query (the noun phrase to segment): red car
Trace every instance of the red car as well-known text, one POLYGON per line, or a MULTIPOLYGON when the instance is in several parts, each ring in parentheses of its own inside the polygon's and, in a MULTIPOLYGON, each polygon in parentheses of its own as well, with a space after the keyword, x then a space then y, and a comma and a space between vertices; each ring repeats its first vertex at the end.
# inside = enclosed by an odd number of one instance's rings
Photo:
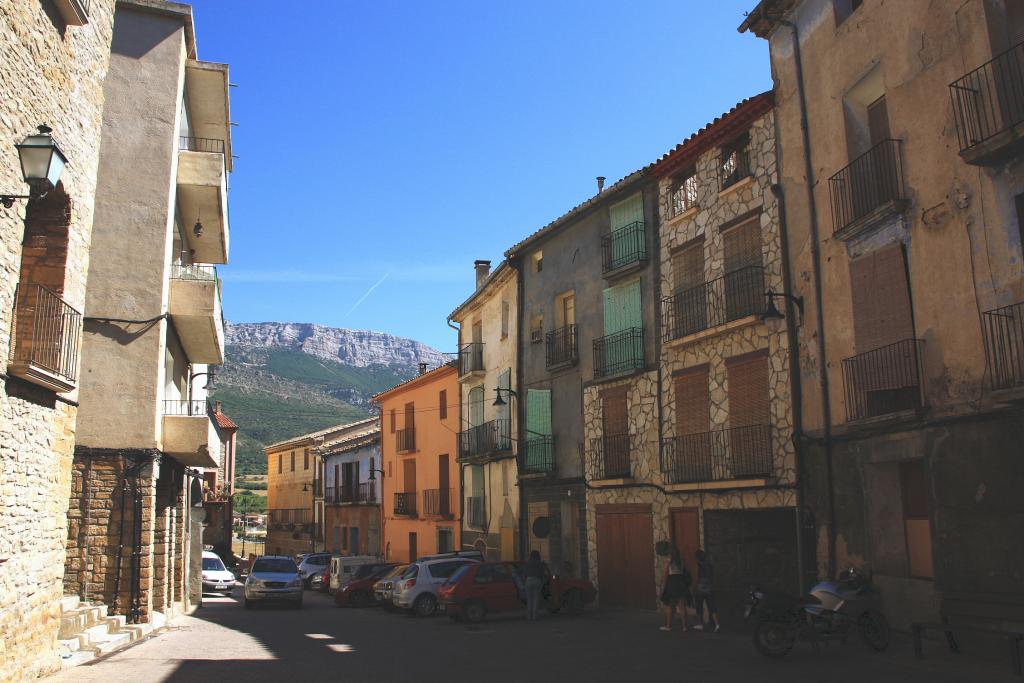
MULTIPOLYGON (((521 609, 525 603, 525 592, 521 579, 523 562, 486 562, 466 565, 455 572, 438 592, 439 601, 447 614, 454 619, 464 618, 471 622, 480 622, 488 613, 521 609)), ((581 614, 585 605, 593 602, 596 597, 596 590, 590 581, 566 576, 554 576, 545 564, 546 581, 542 592, 548 611, 554 613, 564 608, 572 615, 581 614)))
POLYGON ((340 607, 366 607, 376 604, 376 599, 374 591, 374 585, 381 577, 390 572, 398 565, 394 563, 384 563, 384 564, 362 565, 357 571, 348 584, 335 592, 335 606, 340 607))

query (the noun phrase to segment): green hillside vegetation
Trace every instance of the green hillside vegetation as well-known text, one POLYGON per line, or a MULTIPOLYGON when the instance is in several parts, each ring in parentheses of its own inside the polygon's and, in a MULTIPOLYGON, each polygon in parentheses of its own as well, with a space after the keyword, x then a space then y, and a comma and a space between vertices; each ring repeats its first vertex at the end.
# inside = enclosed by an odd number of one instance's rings
POLYGON ((321 387, 325 390, 351 389, 368 394, 373 394, 396 385, 408 378, 408 374, 401 373, 384 366, 354 367, 334 362, 326 361, 293 349, 278 349, 268 356, 265 368, 268 372, 313 386, 321 387))

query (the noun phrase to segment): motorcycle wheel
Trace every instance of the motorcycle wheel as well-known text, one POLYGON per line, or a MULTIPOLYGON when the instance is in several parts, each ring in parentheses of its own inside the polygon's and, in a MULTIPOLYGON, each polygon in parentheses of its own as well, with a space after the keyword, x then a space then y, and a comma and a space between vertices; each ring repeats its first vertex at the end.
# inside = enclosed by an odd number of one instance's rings
POLYGON ((889 625, 884 615, 876 610, 869 610, 861 614, 858 621, 862 637, 869 647, 875 651, 880 652, 886 650, 889 644, 890 636, 889 625))
POLYGON ((766 620, 758 622, 753 636, 755 648, 764 656, 772 658, 780 658, 786 655, 792 648, 795 642, 795 637, 793 631, 785 622, 766 620))

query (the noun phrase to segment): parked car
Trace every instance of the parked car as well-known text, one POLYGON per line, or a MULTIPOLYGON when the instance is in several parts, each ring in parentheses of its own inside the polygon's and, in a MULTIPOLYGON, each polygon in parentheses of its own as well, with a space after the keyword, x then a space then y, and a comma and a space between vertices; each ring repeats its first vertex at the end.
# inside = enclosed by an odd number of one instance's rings
POLYGON ((331 557, 331 553, 311 553, 303 556, 298 563, 298 570, 301 577, 306 588, 310 587, 312 576, 317 573, 321 573, 326 566, 330 563, 331 557))
POLYGON ((219 556, 211 551, 202 551, 202 593, 219 592, 230 596, 237 584, 234 574, 227 569, 219 556))
POLYGON ((334 593, 335 605, 339 607, 366 607, 376 604, 375 585, 379 579, 392 572, 397 565, 390 563, 383 564, 366 564, 358 568, 350 580, 345 586, 334 593))
MULTIPOLYGON (((438 591, 441 609, 454 619, 464 618, 471 622, 480 622, 488 613, 522 609, 525 604, 525 587, 522 578, 523 562, 488 562, 464 565, 458 569, 438 591)), ((565 608, 569 614, 580 614, 586 605, 596 600, 596 590, 590 581, 566 576, 553 576, 545 564, 546 580, 541 592, 548 610, 553 613, 565 608)))
POLYGON ((410 565, 403 564, 396 566, 389 572, 384 575, 374 583, 373 589, 375 598, 378 604, 387 609, 393 608, 392 598, 394 582, 398 580, 408 569, 410 565))
POLYGON ((377 565, 381 564, 381 560, 375 556, 364 555, 360 556, 345 556, 335 555, 330 562, 330 592, 335 592, 346 585, 351 579, 355 570, 364 565, 377 565))
POLYGON ((409 569, 395 582, 392 598, 393 603, 398 609, 409 610, 415 615, 425 617, 431 616, 436 612, 438 604, 437 591, 458 568, 468 563, 477 563, 477 560, 464 557, 447 558, 442 559, 420 560, 410 565, 409 569))
POLYGON ((325 585, 327 585, 328 580, 327 576, 329 572, 329 566, 320 571, 312 574, 309 580, 309 586, 312 591, 323 591, 325 585))
POLYGON ((261 556, 254 561, 244 585, 244 607, 249 610, 255 602, 270 601, 285 601, 297 608, 301 608, 303 601, 303 580, 293 559, 287 556, 261 556))

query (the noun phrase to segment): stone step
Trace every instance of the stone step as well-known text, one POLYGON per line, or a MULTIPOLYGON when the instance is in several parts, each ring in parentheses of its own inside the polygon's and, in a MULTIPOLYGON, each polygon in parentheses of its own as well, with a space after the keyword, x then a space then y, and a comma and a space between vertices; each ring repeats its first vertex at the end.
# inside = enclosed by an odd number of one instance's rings
POLYGON ((59 634, 60 639, 69 639, 86 629, 99 623, 106 618, 106 608, 102 606, 81 606, 73 610, 62 613, 59 634))
POLYGON ((106 634, 99 639, 93 641, 93 646, 96 650, 98 654, 107 654, 132 642, 132 638, 130 634, 125 632, 120 633, 106 634))
POLYGON ((58 644, 59 650, 63 655, 79 651, 81 648, 81 644, 78 638, 74 637, 75 638, 63 639, 59 639, 58 644))
POLYGON ((61 598, 61 606, 62 612, 70 612, 76 609, 80 606, 81 602, 79 596, 70 595, 66 595, 61 598))

